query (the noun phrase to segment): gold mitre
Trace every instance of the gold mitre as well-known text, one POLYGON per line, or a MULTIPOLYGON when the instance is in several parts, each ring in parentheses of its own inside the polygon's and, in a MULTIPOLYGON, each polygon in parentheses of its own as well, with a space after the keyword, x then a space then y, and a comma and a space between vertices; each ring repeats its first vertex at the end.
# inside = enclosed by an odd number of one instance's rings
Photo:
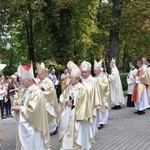
POLYGON ((46 73, 45 63, 44 65, 43 61, 41 64, 37 63, 36 65, 37 71, 38 74, 45 73, 46 73))
POLYGON ((82 71, 91 71, 91 64, 87 61, 83 61, 80 66, 82 71))
POLYGON ((71 70, 76 64, 74 62, 70 61, 67 63, 67 68, 71 70))
POLYGON ((34 79, 34 75, 32 61, 29 65, 23 66, 20 64, 19 69, 20 75, 22 79, 34 79))
POLYGON ((75 65, 71 70, 71 71, 70 75, 75 77, 78 78, 81 76, 81 71, 77 65, 75 65))

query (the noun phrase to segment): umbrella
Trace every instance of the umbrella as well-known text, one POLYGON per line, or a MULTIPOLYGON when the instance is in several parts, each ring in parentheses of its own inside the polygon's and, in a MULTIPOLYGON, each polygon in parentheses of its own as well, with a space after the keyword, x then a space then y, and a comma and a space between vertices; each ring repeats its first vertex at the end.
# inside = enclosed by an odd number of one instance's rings
POLYGON ((1 71, 8 65, 5 64, 0 64, 0 71, 1 71))

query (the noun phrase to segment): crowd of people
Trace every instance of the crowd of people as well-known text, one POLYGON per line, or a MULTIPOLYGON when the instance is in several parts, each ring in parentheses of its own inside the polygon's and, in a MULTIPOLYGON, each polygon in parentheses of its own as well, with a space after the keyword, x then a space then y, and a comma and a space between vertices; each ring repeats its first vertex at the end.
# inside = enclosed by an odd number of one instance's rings
POLYGON ((11 104, 11 98, 16 94, 14 93, 18 91, 19 82, 17 81, 18 79, 17 80, 17 75, 13 75, 11 76, 7 76, 5 77, 1 76, 0 79, 0 106, 1 114, 1 118, 4 119, 8 117, 12 117, 11 104), (5 114, 4 112, 5 109, 5 114))
POLYGON ((129 67, 130 65, 130 71, 127 77, 128 88, 127 93, 128 91, 128 95, 127 106, 130 107, 136 107, 134 108, 138 111, 135 111, 135 114, 141 115, 145 114, 145 111, 146 109, 150 109, 150 59, 144 58, 140 59, 142 60, 137 61, 137 65, 138 69, 137 70, 133 62, 130 62, 129 67))
MULTIPOLYGON (((79 66, 70 60, 66 65, 67 67, 62 75, 60 80, 62 93, 58 99, 56 91, 56 85, 58 84, 58 80, 55 74, 55 69, 53 69, 49 75, 46 67, 43 61, 41 64, 37 63, 36 66, 37 74, 36 79, 34 76, 32 63, 26 66, 20 64, 16 74, 11 76, 12 77, 1 78, 0 83, 0 98, 1 114, 2 118, 8 117, 12 117, 12 110, 13 112, 13 116, 16 121, 18 128, 16 144, 16 150, 50 150, 50 136, 55 135, 59 131, 60 150, 87 150, 91 149, 92 145, 95 141, 95 135, 108 123, 109 113, 109 109, 111 108, 116 110, 121 108, 126 105, 123 93, 121 79, 116 64, 116 60, 112 59, 110 63, 111 73, 109 74, 104 72, 102 60, 98 61, 94 60, 94 72, 95 76, 91 76, 92 66, 89 61, 83 61, 79 66)), ((137 69, 132 61, 129 65, 131 69, 127 77, 128 88, 127 90, 128 94, 127 103, 127 107, 135 107, 136 111, 134 113, 141 115, 145 115, 145 110, 150 108, 150 59, 143 58, 142 60, 137 61, 137 69)), ((2 123, 0 118, 0 141, 2 138, 2 123)))

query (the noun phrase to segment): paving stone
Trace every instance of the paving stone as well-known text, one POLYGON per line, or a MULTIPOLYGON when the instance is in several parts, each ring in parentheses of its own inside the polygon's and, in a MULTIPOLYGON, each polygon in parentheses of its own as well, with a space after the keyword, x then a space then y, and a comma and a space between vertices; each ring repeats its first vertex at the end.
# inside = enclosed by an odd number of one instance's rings
MULTIPOLYGON (((96 134, 96 143, 92 145, 92 149, 90 150, 150 150, 150 110, 146 110, 146 114, 140 116, 136 114, 134 114, 135 109, 131 108, 123 107, 122 109, 118 110, 110 110, 110 113, 108 125, 107 125, 96 134)), ((2 142, 2 146, 0 150, 15 150, 16 134, 16 124, 11 117, 10 119, 4 119, 3 121, 4 135, 4 139, 2 142)), ((59 150, 60 144, 59 146, 58 139, 58 135, 56 135, 51 137, 51 150, 59 150)))

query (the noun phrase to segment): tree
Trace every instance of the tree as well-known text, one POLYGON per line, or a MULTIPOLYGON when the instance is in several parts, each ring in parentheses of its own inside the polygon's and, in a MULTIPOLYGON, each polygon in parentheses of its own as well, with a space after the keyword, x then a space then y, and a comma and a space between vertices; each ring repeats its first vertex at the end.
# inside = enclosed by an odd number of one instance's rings
POLYGON ((31 59, 35 62, 45 61, 47 66, 55 65, 57 69, 64 67, 69 60, 72 60, 79 65, 84 60, 89 60, 92 64, 94 59, 105 59, 108 64, 112 57, 118 57, 118 67, 126 71, 128 67, 127 66, 129 61, 138 59, 142 57, 143 53, 147 56, 149 55, 150 43, 149 44, 150 34, 149 35, 150 27, 150 15, 149 11, 150 7, 150 2, 146 0, 128 0, 124 1, 118 0, 109 0, 108 3, 104 3, 100 0, 26 0, 6 0, 8 1, 1 0, 0 21, 0 34, 1 38, 0 45, 0 49, 5 56, 3 62, 8 64, 6 69, 9 68, 7 72, 15 72, 18 62, 26 63, 31 59))
POLYGON ((109 51, 108 53, 109 63, 113 57, 114 58, 118 59, 119 55, 119 33, 120 27, 119 23, 120 25, 121 9, 121 0, 112 0, 113 5, 112 10, 112 16, 110 32, 109 39, 109 51))

